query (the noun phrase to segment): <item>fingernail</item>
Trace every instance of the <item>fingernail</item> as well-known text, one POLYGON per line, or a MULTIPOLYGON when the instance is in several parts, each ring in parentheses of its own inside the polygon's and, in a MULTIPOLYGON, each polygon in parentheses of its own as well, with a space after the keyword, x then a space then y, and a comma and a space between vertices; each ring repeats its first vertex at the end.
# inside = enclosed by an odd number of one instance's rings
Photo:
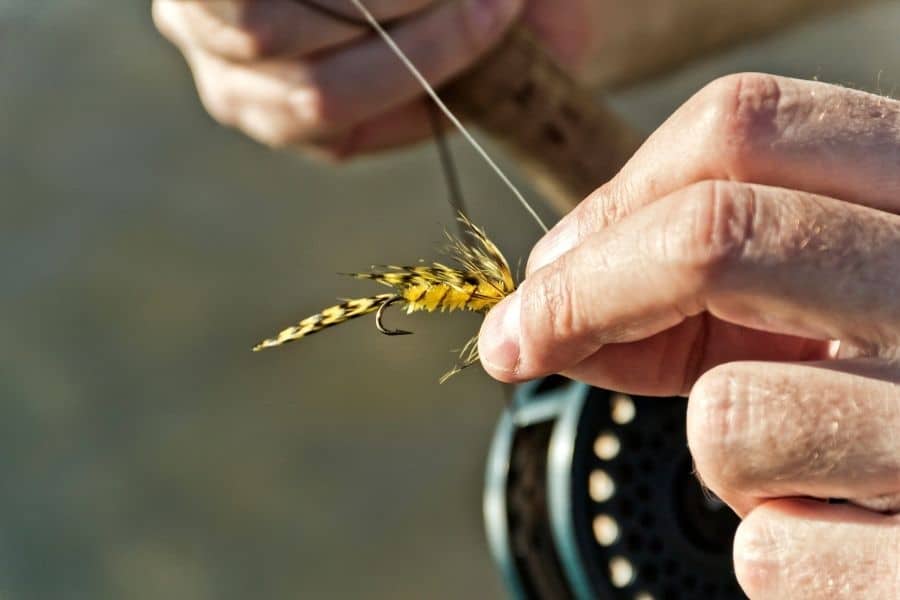
POLYGON ((578 230, 574 219, 564 219, 559 223, 535 245, 529 257, 526 269, 526 276, 553 262, 571 249, 577 244, 578 230))
POLYGON ((519 360, 520 344, 520 323, 521 301, 519 293, 514 293, 489 312, 481 329, 479 340, 479 350, 481 359, 491 372, 511 374, 516 373, 519 360))
POLYGON ((481 39, 488 38, 504 28, 518 11, 521 5, 521 0, 469 0, 467 7, 468 18, 474 34, 481 39))

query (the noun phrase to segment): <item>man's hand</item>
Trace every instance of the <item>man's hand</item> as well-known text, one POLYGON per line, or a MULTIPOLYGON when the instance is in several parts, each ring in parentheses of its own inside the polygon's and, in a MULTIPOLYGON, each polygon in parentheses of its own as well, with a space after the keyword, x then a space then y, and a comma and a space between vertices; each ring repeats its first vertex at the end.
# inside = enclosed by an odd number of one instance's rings
MULTIPOLYGON (((344 23, 293 0, 154 0, 153 13, 158 28, 181 49, 190 64, 203 103, 212 116, 221 123, 237 127, 255 139, 271 146, 299 145, 334 159, 402 145, 429 136, 430 128, 422 89, 380 39, 373 37, 368 27, 344 23)), ((380 21, 392 22, 391 34, 428 79, 438 85, 470 66, 497 41, 521 11, 523 0, 455 0, 449 3, 432 0, 368 0, 367 5, 380 21)), ((360 17, 347 0, 317 0, 318 4, 355 18, 360 17)))
MULTIPOLYGON (((431 129, 423 92, 379 38, 374 37, 368 27, 341 22, 296 0, 153 0, 153 16, 159 30, 182 50, 191 68, 204 106, 218 122, 237 128, 269 146, 300 146, 314 155, 340 159, 401 146, 429 137, 431 129)), ((471 66, 502 38, 509 26, 520 17, 562 66, 583 82, 606 86, 665 69, 715 48, 779 27, 802 15, 868 0, 786 0, 751 3, 740 0, 496 0, 367 0, 367 5, 431 82, 438 87, 471 66)), ((360 18, 350 0, 314 0, 315 4, 353 18, 360 18)))
POLYGON ((689 443, 701 480, 743 517, 734 547, 737 576, 751 598, 900 598, 900 298, 900 102, 834 86, 747 73, 718 80, 693 97, 653 134, 622 171, 560 222, 533 250, 521 289, 490 312, 481 331, 480 355, 487 371, 502 381, 522 381, 557 371, 596 385, 634 393, 690 395, 687 423, 689 443), (797 498, 848 498, 848 506, 797 498))

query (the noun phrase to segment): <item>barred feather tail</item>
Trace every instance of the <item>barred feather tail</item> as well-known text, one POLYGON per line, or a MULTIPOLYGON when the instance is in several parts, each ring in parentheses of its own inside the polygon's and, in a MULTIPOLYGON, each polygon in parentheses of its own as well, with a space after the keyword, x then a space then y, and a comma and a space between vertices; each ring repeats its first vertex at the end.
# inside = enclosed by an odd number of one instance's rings
POLYGON ((305 319, 294 325, 283 330, 274 337, 264 340, 252 348, 254 352, 267 348, 281 345, 315 333, 321 330, 376 311, 387 303, 397 298, 396 294, 381 294, 364 298, 346 300, 340 304, 327 308, 320 312, 305 319))
POLYGON ((433 263, 428 265, 405 266, 391 265, 373 266, 374 271, 357 273, 347 273, 346 275, 359 279, 370 280, 398 290, 408 289, 415 286, 422 285, 428 286, 445 284, 450 285, 463 286, 465 282, 465 274, 459 270, 439 263, 433 263))

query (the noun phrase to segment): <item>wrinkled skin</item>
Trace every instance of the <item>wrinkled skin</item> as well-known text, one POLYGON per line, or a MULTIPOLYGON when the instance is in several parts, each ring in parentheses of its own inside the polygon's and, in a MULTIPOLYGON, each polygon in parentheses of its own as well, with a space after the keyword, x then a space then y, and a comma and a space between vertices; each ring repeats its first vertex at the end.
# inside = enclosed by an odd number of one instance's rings
MULTIPOLYGON (((596 385, 633 393, 689 396, 688 439, 700 478, 743 518, 733 549, 738 581, 752 599, 900 598, 900 360, 900 103, 844 88, 746 73, 716 81, 698 93, 658 129, 619 174, 585 200, 534 248, 522 288, 488 315, 481 333, 480 354, 489 374, 511 383, 559 371, 596 385), (846 505, 823 504, 825 498, 848 498, 846 505)), ((365 31, 329 20, 287 0, 154 0, 157 27, 186 55, 205 106, 215 119, 269 145, 298 147, 311 154, 341 159, 408 144, 430 135, 421 92, 384 46, 365 31)), ((666 53, 641 35, 649 15, 657 25, 686 10, 684 2, 647 2, 504 0, 367 0, 380 20, 392 20, 391 32, 431 81, 438 85, 476 62, 519 16, 575 75, 594 79, 642 52, 666 53)), ((746 4, 746 12, 790 3, 746 4)), ((318 0, 342 9, 344 0, 318 0)), ((692 37, 676 35, 679 47, 692 37)))
POLYGON ((523 285, 488 314, 480 335, 480 353, 487 372, 504 382, 519 382, 558 371, 595 385, 632 393, 688 396, 687 437, 700 479, 743 518, 734 542, 736 576, 751 599, 900 598, 900 269, 900 102, 827 84, 745 73, 718 80, 695 95, 652 135, 616 177, 595 191, 533 248, 523 285), (829 497, 850 500, 842 506, 822 502, 829 497))

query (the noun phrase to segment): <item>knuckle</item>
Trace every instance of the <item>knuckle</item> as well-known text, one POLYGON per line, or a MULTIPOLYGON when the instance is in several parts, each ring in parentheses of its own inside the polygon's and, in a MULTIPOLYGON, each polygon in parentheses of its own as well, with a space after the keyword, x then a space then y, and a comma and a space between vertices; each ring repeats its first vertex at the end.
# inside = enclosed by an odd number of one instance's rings
POLYGON ((237 36, 233 36, 235 41, 231 40, 230 34, 227 40, 230 51, 226 51, 233 59, 243 62, 254 62, 271 58, 277 54, 277 45, 272 40, 272 38, 264 29, 254 30, 243 29, 237 36))
POLYGON ((296 138, 286 128, 276 125, 268 127, 259 127, 255 131, 254 139, 268 147, 274 149, 281 149, 286 148, 296 143, 296 138))
POLYGON ((201 44, 209 50, 236 61, 251 62, 271 57, 276 51, 276 41, 272 24, 269 19, 260 17, 253 7, 259 5, 242 0, 226 0, 222 1, 204 3, 198 8, 201 12, 198 16, 195 32, 201 44))
POLYGON ((546 284, 543 289, 547 303, 547 312, 549 328, 553 340, 569 340, 575 337, 579 333, 578 321, 572 294, 569 293, 569 287, 564 282, 564 276, 561 272, 558 276, 553 278, 552 283, 546 284))
POLYGON ((720 78, 707 85, 694 100, 701 105, 699 111, 707 139, 715 149, 718 163, 731 180, 746 180, 752 171, 754 164, 764 159, 762 154, 781 129, 782 86, 779 77, 758 73, 739 73, 720 78))
POLYGON ((198 94, 202 105, 209 115, 217 122, 223 125, 230 126, 234 125, 236 112, 234 106, 231 96, 228 92, 220 88, 215 87, 206 82, 204 78, 198 77, 196 82, 198 94))
POLYGON ((254 62, 270 56, 266 40, 254 32, 226 26, 222 26, 211 31, 206 40, 206 46, 214 52, 240 62, 254 62))
POLYGON ((521 354, 529 356, 529 362, 538 365, 543 364, 550 356, 557 344, 572 340, 579 332, 575 309, 572 296, 568 291, 565 263, 567 258, 563 257, 550 265, 539 277, 534 278, 522 297, 522 324, 521 354))
POLYGON ((266 109, 254 105, 243 108, 240 112, 239 125, 242 131, 255 140, 271 148, 283 148, 293 144, 297 141, 296 135, 284 120, 273 115, 266 109))
POLYGON ((679 199, 664 225, 662 250, 667 261, 684 265, 699 277, 701 285, 710 285, 745 253, 748 244, 753 238, 758 204, 752 187, 732 182, 718 181, 702 181, 689 186, 682 191, 683 197, 679 199))
POLYGON ((200 96, 201 102, 208 114, 218 123, 225 126, 233 126, 235 122, 234 112, 231 107, 228 101, 218 96, 204 96, 202 93, 200 96))
POLYGON ((188 61, 190 65, 199 98, 204 108, 213 119, 221 124, 228 126, 234 126, 238 111, 234 92, 229 84, 230 80, 215 61, 210 60, 201 53, 188 53, 188 61))
POLYGON ((620 222, 629 212, 629 199, 637 197, 639 193, 633 181, 626 177, 616 177, 610 182, 601 187, 598 193, 598 201, 591 203, 593 209, 592 213, 595 220, 595 229, 605 228, 620 222))
POLYGON ((722 497, 727 497, 727 491, 739 483, 741 478, 740 458, 742 454, 746 431, 750 424, 751 415, 747 400, 748 381, 742 373, 727 366, 721 366, 704 373, 690 392, 687 415, 687 431, 688 443, 700 479, 722 497))
POLYGON ((234 45, 234 58, 241 61, 252 62, 264 60, 276 57, 283 50, 282 45, 270 21, 266 19, 254 18, 248 16, 234 32, 237 41, 234 45))
POLYGON ((283 128, 276 128, 269 130, 262 130, 257 133, 255 139, 267 147, 274 149, 283 149, 293 145, 295 140, 283 128))
POLYGON ((177 40, 177 31, 175 25, 176 16, 173 14, 173 10, 179 10, 180 3, 167 2, 163 0, 154 0, 151 9, 151 16, 155 27, 165 38, 173 42, 177 40))

